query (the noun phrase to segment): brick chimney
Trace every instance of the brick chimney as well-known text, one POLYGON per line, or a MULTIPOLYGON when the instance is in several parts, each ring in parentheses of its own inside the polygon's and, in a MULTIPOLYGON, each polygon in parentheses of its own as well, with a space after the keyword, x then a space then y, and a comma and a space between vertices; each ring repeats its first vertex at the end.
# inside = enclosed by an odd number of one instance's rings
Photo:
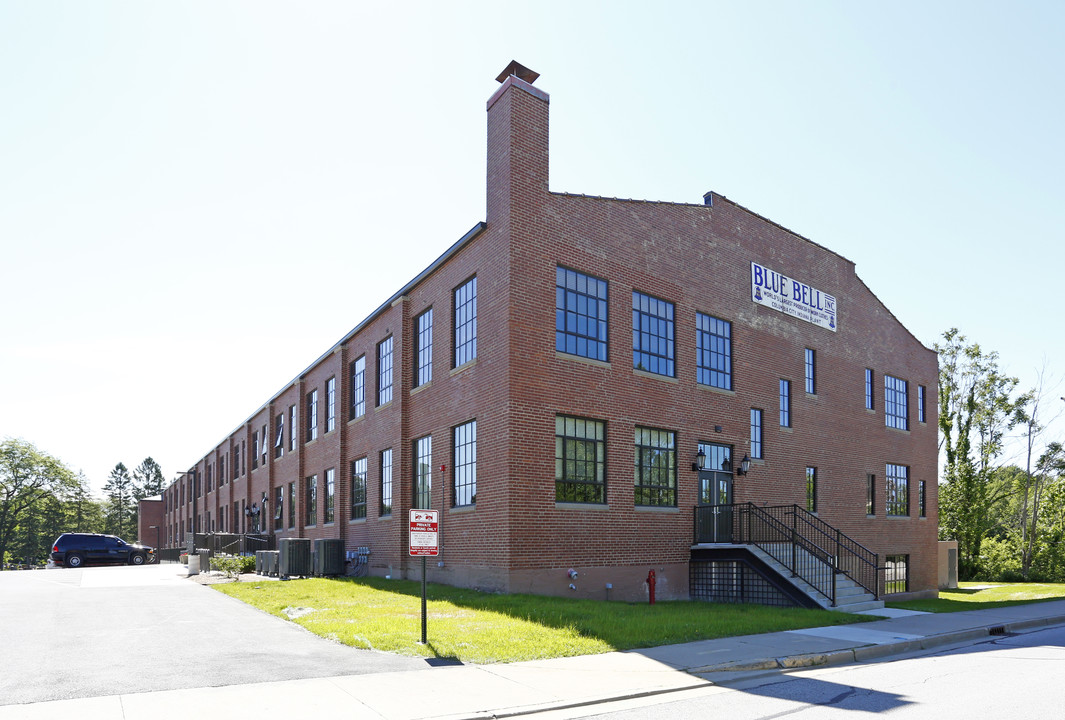
POLYGON ((514 215, 527 211, 536 212, 546 200, 548 192, 548 94, 532 86, 539 74, 513 60, 496 79, 502 85, 487 102, 488 123, 487 168, 487 224, 510 222, 514 215))

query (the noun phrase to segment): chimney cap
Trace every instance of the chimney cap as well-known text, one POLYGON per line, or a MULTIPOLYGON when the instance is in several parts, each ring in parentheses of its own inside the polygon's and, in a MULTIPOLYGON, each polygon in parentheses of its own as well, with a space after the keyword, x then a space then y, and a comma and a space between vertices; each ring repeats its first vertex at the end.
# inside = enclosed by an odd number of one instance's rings
POLYGON ((506 78, 512 75, 516 76, 520 79, 532 85, 539 76, 539 74, 514 60, 512 60, 496 79, 500 83, 505 82, 506 78))

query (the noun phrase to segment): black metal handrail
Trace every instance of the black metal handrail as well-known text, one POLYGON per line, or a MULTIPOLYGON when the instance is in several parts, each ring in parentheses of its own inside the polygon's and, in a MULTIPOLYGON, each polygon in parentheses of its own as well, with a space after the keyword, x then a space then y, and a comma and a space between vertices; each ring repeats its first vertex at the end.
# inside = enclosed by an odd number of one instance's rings
POLYGON ((879 599, 878 566, 877 555, 816 516, 797 505, 761 507, 748 502, 743 504, 699 506, 695 508, 695 543, 724 542, 755 545, 779 562, 795 576, 802 579, 827 597, 832 605, 836 605, 837 575, 842 572, 879 599))

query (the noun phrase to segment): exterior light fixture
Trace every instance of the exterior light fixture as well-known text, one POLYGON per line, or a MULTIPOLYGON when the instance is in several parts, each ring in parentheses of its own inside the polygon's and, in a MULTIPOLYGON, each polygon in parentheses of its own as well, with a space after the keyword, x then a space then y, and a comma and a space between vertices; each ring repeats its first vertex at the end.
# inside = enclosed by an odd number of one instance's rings
POLYGON ((737 476, 745 476, 749 471, 751 463, 750 458, 745 454, 740 462, 740 466, 737 468, 736 473, 737 476))
POLYGON ((700 446, 696 456, 696 462, 692 464, 692 471, 698 472, 704 469, 706 460, 706 455, 704 451, 701 446, 700 446))

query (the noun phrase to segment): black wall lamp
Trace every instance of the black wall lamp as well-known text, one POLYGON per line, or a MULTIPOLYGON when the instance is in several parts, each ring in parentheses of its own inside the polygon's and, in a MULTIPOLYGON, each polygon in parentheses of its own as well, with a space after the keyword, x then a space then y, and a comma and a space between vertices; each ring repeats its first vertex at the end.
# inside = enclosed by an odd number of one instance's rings
POLYGON ((702 471, 705 467, 706 455, 701 446, 696 456, 696 461, 692 465, 692 471, 697 472, 702 471))
POLYGON ((744 476, 748 473, 750 468, 751 462, 750 458, 745 454, 741 461, 739 466, 735 471, 736 476, 744 476))

